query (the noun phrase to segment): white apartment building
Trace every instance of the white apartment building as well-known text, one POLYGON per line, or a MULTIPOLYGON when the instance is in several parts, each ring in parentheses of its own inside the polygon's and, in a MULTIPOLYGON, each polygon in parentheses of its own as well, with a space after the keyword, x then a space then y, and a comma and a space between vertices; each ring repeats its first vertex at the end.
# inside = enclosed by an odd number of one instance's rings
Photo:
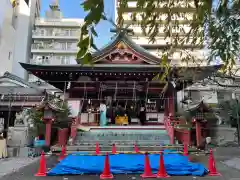
MULTIPOLYGON (((83 23, 83 19, 77 19, 63 18, 62 12, 60 10, 58 2, 56 2, 50 5, 50 10, 46 11, 45 17, 41 18, 37 18, 35 22, 35 27, 33 31, 32 37, 31 56, 30 63, 35 64, 57 65, 62 64, 76 64, 76 55, 78 51, 77 45, 80 37, 80 27, 83 23)), ((29 73, 29 82, 39 82, 40 80, 36 77, 29 73)))
POLYGON ((35 17, 39 17, 40 13, 40 0, 1 0, 0 11, 0 54, 1 58, 0 75, 7 71, 16 75, 22 78, 26 78, 26 72, 19 64, 19 62, 25 62, 25 63, 29 61, 31 40, 31 34, 34 23, 35 17))
POLYGON ((1 1, 0 10, 0 50, 1 64, 2 64, 0 67, 0 76, 1 76, 7 71, 12 72, 13 56, 14 51, 15 33, 16 32, 14 24, 15 9, 13 7, 10 1, 11 0, 3 0, 1 1))
MULTIPOLYGON (((164 13, 166 9, 164 6, 167 5, 163 2, 158 5, 158 11, 162 12, 162 14, 159 18, 159 30, 158 34, 156 38, 156 42, 152 43, 153 42, 149 43, 149 38, 144 35, 140 26, 137 22, 142 20, 139 10, 135 7, 137 6, 137 2, 133 0, 128 0, 128 7, 124 11, 123 16, 124 22, 124 26, 134 30, 134 34, 132 38, 136 43, 140 45, 153 54, 157 56, 162 56, 163 49, 167 48, 167 45, 174 41, 174 38, 169 38, 165 39, 164 34, 164 23, 168 22, 166 20, 168 17, 167 13, 164 13), (136 22, 131 20, 132 13, 136 13, 136 22)), ((173 21, 174 20, 179 21, 179 28, 172 28, 171 30, 173 35, 178 33, 180 36, 185 37, 190 30, 190 20, 192 20, 194 11, 195 10, 194 1, 189 1, 182 0, 176 1, 174 10, 176 13, 180 13, 181 17, 176 15, 171 17, 173 21), (184 29, 184 32, 181 30, 180 29, 184 29)), ((181 58, 185 56, 183 52, 182 57, 181 56, 181 49, 185 48, 190 50, 187 52, 192 54, 191 55, 198 59, 204 59, 203 54, 202 46, 194 46, 188 42, 184 42, 182 46, 179 45, 175 50, 175 51, 170 58, 171 59, 171 63, 177 65, 181 63, 181 58), (191 50, 192 47, 195 50, 191 50)), ((119 0, 115 0, 116 9, 115 20, 117 20, 117 13, 119 6, 119 0)))
MULTIPOLYGON (((164 39, 164 25, 160 25, 163 23, 166 23, 167 16, 164 6, 167 5, 163 2, 158 6, 158 10, 163 13, 159 19, 160 26, 158 34, 154 43, 149 43, 149 38, 144 35, 140 26, 138 23, 142 19, 140 15, 141 11, 136 8, 137 4, 136 0, 128 0, 128 7, 124 11, 123 15, 124 23, 124 27, 129 27, 127 28, 133 29, 134 33, 132 36, 133 41, 140 45, 153 54, 157 56, 161 56, 164 48, 175 39, 173 38, 164 39), (131 16, 136 12, 136 22, 133 22, 131 16)), ((179 101, 188 94, 192 97, 194 101, 199 101, 203 99, 206 103, 215 104, 223 100, 228 100, 234 98, 236 93, 230 88, 223 88, 216 85, 210 85, 202 86, 201 84, 197 83, 185 90, 185 91, 178 92, 177 96, 179 101)), ((173 35, 177 33, 182 37, 186 36, 190 29, 190 24, 189 24, 193 17, 193 13, 195 12, 195 8, 194 1, 189 0, 188 2, 183 0, 176 1, 174 11, 181 14, 181 17, 172 15, 171 19, 179 21, 179 25, 184 31, 184 32, 179 29, 172 28, 173 35)), ((202 46, 193 46, 187 42, 182 45, 176 48, 174 54, 170 57, 172 65, 188 65, 181 62, 181 60, 185 55, 181 56, 181 49, 189 48, 189 52, 195 58, 200 60, 200 65, 206 65, 204 54, 205 52, 202 46)), ((115 12, 115 21, 117 24, 117 13, 119 6, 119 0, 115 0, 116 11, 115 12)), ((197 65, 189 63, 188 66, 197 65)), ((227 85, 231 82, 226 82, 227 85)))

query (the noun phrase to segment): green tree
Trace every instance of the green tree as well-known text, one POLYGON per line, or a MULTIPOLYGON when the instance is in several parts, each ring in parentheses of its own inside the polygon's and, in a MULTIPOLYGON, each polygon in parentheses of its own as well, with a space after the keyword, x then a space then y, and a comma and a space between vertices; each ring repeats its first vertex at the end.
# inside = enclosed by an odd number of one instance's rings
MULTIPOLYGON (((178 34, 172 34, 172 27, 179 28, 181 33, 185 31, 179 26, 179 21, 174 20, 171 18, 173 14, 181 18, 182 14, 178 12, 176 5, 181 1, 179 0, 136 0, 137 2, 136 12, 131 17, 133 21, 136 21, 137 12, 142 18, 142 20, 138 22, 141 26, 144 34, 150 38, 150 42, 154 42, 157 35, 158 35, 159 23, 158 17, 164 14, 168 15, 165 21, 164 26, 165 37, 173 37, 173 40, 164 54, 162 58, 164 58, 173 52, 176 45, 191 41, 192 44, 207 45, 210 52, 208 58, 209 63, 213 61, 217 58, 219 58, 223 61, 224 65, 223 69, 225 72, 232 69, 239 57, 240 47, 240 0, 193 0, 193 5, 189 4, 192 0, 183 0, 187 5, 187 7, 192 9, 195 12, 192 20, 185 18, 185 20, 190 22, 191 30, 187 33, 187 37, 183 38, 178 34), (160 9, 160 4, 165 6, 160 9)), ((91 50, 98 50, 94 42, 94 37, 98 35, 95 29, 100 20, 110 20, 104 12, 104 0, 86 0, 80 6, 88 13, 84 19, 84 24, 81 28, 81 34, 78 46, 80 49, 77 55, 78 63, 84 64, 91 63, 91 50)), ((125 9, 128 8, 128 0, 121 0, 119 6, 117 24, 117 28, 122 28, 124 23, 123 14, 125 9)), ((194 60, 194 56, 188 55, 181 60, 185 61, 194 60)))
MULTIPOLYGON (((68 105, 67 101, 53 101, 55 102, 54 106, 62 108, 61 109, 61 111, 54 111, 53 109, 54 115, 55 122, 54 120, 53 122, 53 128, 58 128, 67 127, 65 126, 72 122, 71 121, 71 119, 69 122, 70 109, 70 108, 68 105)), ((43 134, 45 133, 45 124, 43 120, 44 113, 44 109, 32 108, 30 112, 30 117, 33 119, 35 130, 36 135, 43 134)))
POLYGON ((225 123, 231 125, 233 127, 237 127, 237 120, 239 116, 240 118, 240 102, 239 104, 238 100, 234 99, 234 100, 225 101, 221 102, 218 106, 219 110, 218 110, 220 115, 224 120, 225 123))

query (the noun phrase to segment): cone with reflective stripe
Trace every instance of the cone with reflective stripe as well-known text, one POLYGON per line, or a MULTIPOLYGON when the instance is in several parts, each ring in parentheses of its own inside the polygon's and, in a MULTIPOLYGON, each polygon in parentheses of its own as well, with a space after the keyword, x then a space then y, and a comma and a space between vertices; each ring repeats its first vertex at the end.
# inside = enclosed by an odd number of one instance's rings
POLYGON ((213 153, 211 148, 210 150, 209 160, 208 164, 209 174, 207 175, 212 176, 220 176, 222 175, 218 172, 217 171, 214 156, 213 158, 213 153))
POLYGON ((99 143, 97 141, 96 143, 96 147, 95 151, 96 155, 99 155, 100 153, 99 143))
POLYGON ((160 154, 159 169, 157 174, 157 178, 167 178, 171 176, 168 176, 168 173, 167 175, 166 170, 164 164, 164 160, 162 151, 161 150, 160 154))
POLYGON ((117 153, 116 146, 114 143, 112 146, 112 154, 116 154, 117 153))
POLYGON ((135 153, 139 153, 140 152, 136 144, 134 144, 134 149, 135 153))
POLYGON ((40 164, 39 169, 37 173, 34 175, 37 177, 43 177, 47 175, 47 171, 45 157, 44 152, 41 153, 40 164))
POLYGON ((60 161, 64 159, 66 156, 66 150, 65 146, 63 146, 58 160, 60 161))
POLYGON ((144 169, 144 173, 140 175, 142 178, 154 178, 157 176, 153 174, 152 171, 150 164, 150 159, 149 161, 148 153, 145 153, 145 158, 144 169))
POLYGON ((110 166, 108 153, 106 153, 106 155, 105 159, 103 172, 100 176, 100 179, 113 179, 113 176, 110 171, 110 166))

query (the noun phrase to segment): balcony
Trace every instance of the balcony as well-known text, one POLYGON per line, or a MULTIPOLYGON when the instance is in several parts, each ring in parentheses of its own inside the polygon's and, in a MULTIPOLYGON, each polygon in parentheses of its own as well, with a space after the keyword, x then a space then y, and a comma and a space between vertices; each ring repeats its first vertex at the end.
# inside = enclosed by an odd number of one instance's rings
POLYGON ((64 46, 54 45, 50 43, 51 44, 32 44, 31 51, 33 53, 40 53, 53 54, 57 53, 58 54, 76 54, 78 52, 78 48, 75 46, 76 47, 71 46, 73 47, 64 46))
POLYGON ((51 59, 47 58, 37 58, 33 59, 30 59, 30 64, 45 65, 49 65, 51 63, 51 59))
POLYGON ((47 27, 45 26, 54 27, 80 27, 84 22, 84 20, 82 19, 72 19, 68 18, 60 19, 53 19, 41 18, 37 18, 35 21, 35 26, 43 26, 47 27))
POLYGON ((61 65, 70 64, 71 60, 74 60, 75 58, 75 56, 64 56, 60 55, 62 56, 39 56, 35 57, 32 59, 30 59, 30 64, 43 65, 61 65))
POLYGON ((74 40, 78 41, 80 36, 80 31, 55 31, 49 32, 45 31, 47 32, 35 31, 37 30, 33 31, 32 36, 33 39, 59 39, 70 40, 74 40))

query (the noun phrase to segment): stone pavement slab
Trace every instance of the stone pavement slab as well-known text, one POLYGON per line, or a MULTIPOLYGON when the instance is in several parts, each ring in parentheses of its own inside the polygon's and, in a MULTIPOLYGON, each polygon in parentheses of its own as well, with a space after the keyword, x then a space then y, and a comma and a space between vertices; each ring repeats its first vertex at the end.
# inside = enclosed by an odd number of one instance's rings
POLYGON ((28 165, 39 160, 39 158, 18 158, 14 157, 16 158, 10 158, 0 159, 0 177, 7 175, 7 174, 15 172, 28 165))

